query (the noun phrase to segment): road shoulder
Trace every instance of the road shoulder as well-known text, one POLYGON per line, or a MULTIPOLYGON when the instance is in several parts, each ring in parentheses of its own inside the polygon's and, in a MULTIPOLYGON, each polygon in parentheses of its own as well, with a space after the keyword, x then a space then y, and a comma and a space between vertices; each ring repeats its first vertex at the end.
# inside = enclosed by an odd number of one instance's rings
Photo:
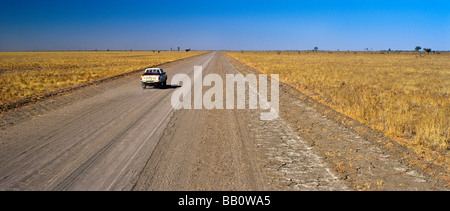
MULTIPOLYGON (((348 183, 354 190, 448 190, 448 183, 443 179, 448 178, 448 173, 438 166, 428 163, 404 147, 359 122, 339 113, 307 96, 289 85, 280 82, 280 116, 288 122, 290 126, 327 164, 340 179, 348 183)), ((245 74, 250 73, 259 74, 259 72, 229 56, 225 57, 240 71, 245 74)))

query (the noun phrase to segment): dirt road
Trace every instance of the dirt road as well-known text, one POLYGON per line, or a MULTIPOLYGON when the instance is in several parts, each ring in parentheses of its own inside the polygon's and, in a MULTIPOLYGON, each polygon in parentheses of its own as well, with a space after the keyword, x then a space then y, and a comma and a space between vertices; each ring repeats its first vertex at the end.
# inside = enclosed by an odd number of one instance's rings
MULTIPOLYGON (((1 118, 19 119, 13 124, 4 126, 0 134, 0 190, 346 190, 361 189, 396 190, 441 190, 446 188, 430 177, 414 170, 404 163, 384 152, 382 148, 323 116, 291 93, 284 85, 280 85, 280 118, 270 121, 260 119, 261 109, 191 109, 173 110, 170 97, 174 91, 181 88, 174 84, 164 88, 141 89, 138 73, 115 81, 78 91, 67 96, 50 99, 47 107, 32 106, 5 114, 1 118), (20 117, 20 111, 41 109, 30 119, 20 117), (69 99, 69 103, 57 103, 62 99, 69 99), (302 128, 310 127, 307 134, 302 128)), ((177 73, 186 73, 192 80, 195 66, 203 66, 203 74, 214 73, 225 78, 225 74, 237 74, 238 70, 219 51, 162 66, 170 78, 177 73)))

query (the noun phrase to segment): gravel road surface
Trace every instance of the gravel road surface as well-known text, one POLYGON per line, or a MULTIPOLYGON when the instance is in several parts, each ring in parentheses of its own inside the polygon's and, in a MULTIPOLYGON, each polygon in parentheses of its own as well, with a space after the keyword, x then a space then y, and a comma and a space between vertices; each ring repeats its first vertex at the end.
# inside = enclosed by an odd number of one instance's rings
MULTIPOLYGON (((238 63, 219 52, 212 52, 162 66, 168 75, 168 87, 142 89, 139 80, 139 73, 76 91, 72 93, 2 114, 3 124, 0 133, 0 190, 356 190, 445 190, 442 184, 423 174, 386 152, 377 144, 334 122, 302 101, 284 85, 280 83, 280 117, 275 120, 260 120, 261 109, 188 109, 174 110, 171 104, 172 93, 185 87, 170 83, 171 77, 178 73, 187 74, 193 82, 194 66, 203 66, 203 75, 214 73, 225 79, 225 74, 236 74, 240 72, 254 73, 242 66, 236 69, 238 63)), ((202 93, 209 91, 206 85, 202 93)))

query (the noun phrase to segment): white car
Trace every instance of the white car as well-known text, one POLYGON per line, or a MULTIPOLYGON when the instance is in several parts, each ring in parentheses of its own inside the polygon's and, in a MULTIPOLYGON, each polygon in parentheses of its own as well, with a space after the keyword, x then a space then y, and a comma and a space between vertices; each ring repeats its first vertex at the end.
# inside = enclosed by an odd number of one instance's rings
POLYGON ((145 74, 141 75, 140 79, 142 83, 142 88, 145 89, 147 85, 148 86, 154 86, 158 85, 162 86, 166 86, 167 78, 167 74, 160 68, 147 68, 144 73, 145 74))

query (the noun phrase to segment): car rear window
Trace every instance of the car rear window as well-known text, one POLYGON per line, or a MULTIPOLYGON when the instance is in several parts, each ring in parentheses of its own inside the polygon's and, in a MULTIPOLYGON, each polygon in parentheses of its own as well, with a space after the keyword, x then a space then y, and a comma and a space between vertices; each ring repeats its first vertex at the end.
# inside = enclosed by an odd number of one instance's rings
POLYGON ((161 70, 160 69, 149 69, 144 72, 146 73, 159 73, 157 74, 161 73, 161 70))

